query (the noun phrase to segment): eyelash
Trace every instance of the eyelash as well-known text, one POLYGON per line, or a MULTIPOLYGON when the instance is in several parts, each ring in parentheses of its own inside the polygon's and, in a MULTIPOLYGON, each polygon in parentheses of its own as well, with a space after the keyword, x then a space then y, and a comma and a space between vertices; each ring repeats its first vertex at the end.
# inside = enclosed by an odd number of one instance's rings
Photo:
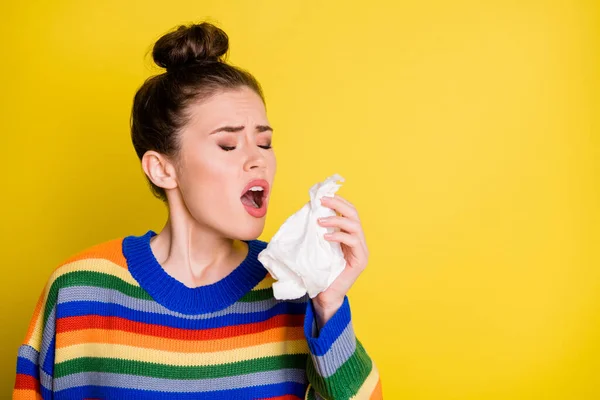
MULTIPOLYGON (((235 149, 237 147, 223 146, 219 146, 225 151, 231 151, 235 149)), ((265 146, 257 146, 260 147, 267 150, 272 148, 273 147, 270 144, 265 146)))

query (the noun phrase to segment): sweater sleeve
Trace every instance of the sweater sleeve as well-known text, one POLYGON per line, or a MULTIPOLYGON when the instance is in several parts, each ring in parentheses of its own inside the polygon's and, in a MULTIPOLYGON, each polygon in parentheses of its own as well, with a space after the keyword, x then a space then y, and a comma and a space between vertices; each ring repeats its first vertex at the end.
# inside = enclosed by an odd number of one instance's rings
POLYGON ((28 329, 24 339, 18 350, 16 368, 16 378, 12 396, 13 400, 52 399, 55 341, 56 301, 56 285, 52 285, 50 280, 39 298, 30 321, 28 329))
POLYGON ((360 342, 355 336, 352 324, 350 308, 348 299, 346 296, 342 306, 319 331, 317 328, 312 301, 308 300, 304 327, 304 331, 310 352, 307 362, 306 370, 309 383, 305 398, 309 400, 328 399, 343 400, 347 399, 366 400, 377 400, 382 399, 382 390, 378 370, 360 342))

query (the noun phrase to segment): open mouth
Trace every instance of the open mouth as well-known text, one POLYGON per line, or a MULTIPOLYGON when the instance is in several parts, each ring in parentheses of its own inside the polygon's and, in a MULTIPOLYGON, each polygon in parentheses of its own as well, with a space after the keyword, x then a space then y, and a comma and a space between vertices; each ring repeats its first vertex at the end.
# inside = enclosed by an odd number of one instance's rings
POLYGON ((247 206, 257 208, 255 209, 260 209, 264 203, 265 197, 265 191, 263 187, 259 186, 253 186, 246 192, 244 194, 241 198, 242 203, 247 206))

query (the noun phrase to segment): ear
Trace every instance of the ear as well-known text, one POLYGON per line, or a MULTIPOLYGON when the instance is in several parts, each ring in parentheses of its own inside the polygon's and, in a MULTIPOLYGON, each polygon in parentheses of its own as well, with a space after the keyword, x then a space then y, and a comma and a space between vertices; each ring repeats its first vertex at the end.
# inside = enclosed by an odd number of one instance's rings
POLYGON ((172 189, 178 187, 175 168, 168 158, 162 154, 149 150, 143 156, 141 162, 143 170, 148 177, 155 185, 164 189, 172 189))

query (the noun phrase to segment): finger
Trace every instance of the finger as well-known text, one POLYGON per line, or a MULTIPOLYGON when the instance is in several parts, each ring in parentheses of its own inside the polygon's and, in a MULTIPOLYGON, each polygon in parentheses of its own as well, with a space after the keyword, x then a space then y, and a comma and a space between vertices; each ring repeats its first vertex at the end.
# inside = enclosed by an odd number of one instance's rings
POLYGON ((362 233, 362 228, 360 222, 346 218, 346 217, 333 216, 329 217, 319 218, 318 222, 321 226, 330 227, 335 227, 339 228, 344 231, 350 233, 362 233))
POLYGON ((322 204, 327 207, 331 208, 338 212, 343 216, 347 217, 354 220, 358 220, 358 213, 356 209, 352 206, 347 204, 337 197, 331 197, 323 196, 321 199, 322 204))
POLYGON ((348 233, 339 231, 339 232, 328 233, 324 235, 324 238, 329 241, 342 243, 354 249, 358 249, 360 244, 360 238, 355 235, 348 233))
POLYGON ((354 212, 356 216, 355 220, 356 219, 360 219, 358 217, 358 212, 355 206, 349 201, 338 194, 334 194, 334 199, 336 199, 340 201, 350 207, 354 212))
POLYGON ((340 200, 349 206, 355 209, 357 208, 349 201, 338 194, 335 194, 334 197, 335 198, 340 200))

